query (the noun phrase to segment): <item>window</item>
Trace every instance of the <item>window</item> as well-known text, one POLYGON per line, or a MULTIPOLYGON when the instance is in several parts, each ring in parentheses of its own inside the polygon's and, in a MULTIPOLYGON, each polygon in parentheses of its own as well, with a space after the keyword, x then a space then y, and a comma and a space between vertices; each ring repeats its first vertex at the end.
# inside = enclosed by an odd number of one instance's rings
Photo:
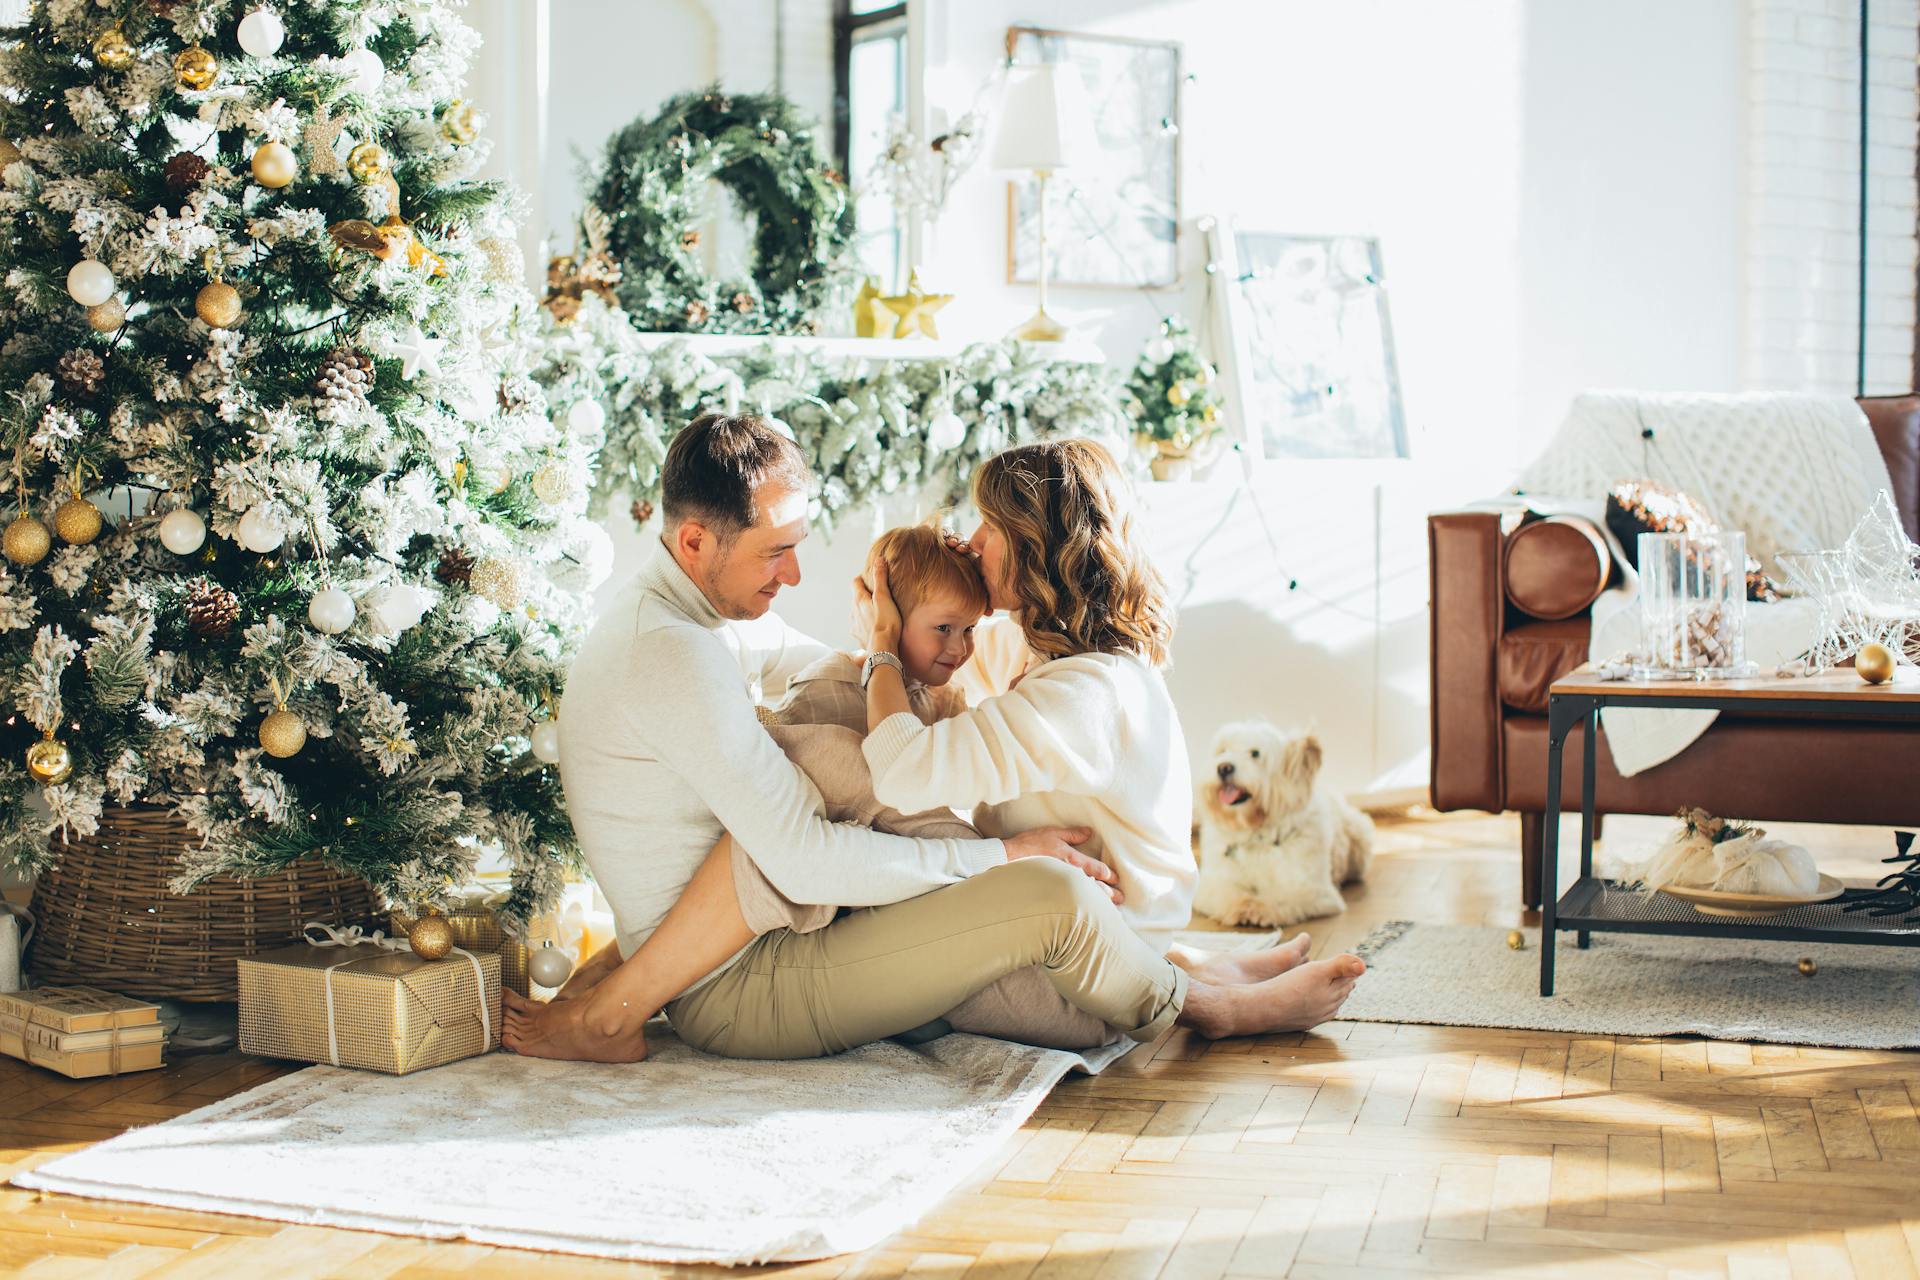
POLYGON ((869 0, 837 0, 835 22, 836 82, 835 119, 835 152, 856 196, 856 253, 862 272, 877 276, 887 290, 904 286, 908 250, 906 228, 890 196, 871 182, 874 165, 886 148, 890 134, 905 120, 907 112, 907 5, 869 0))

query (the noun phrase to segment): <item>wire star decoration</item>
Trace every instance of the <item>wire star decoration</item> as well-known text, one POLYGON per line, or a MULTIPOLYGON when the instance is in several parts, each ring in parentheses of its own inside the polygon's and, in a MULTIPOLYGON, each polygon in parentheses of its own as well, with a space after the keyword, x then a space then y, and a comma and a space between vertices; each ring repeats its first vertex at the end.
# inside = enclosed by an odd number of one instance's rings
POLYGON ((1920 664, 1920 547, 1909 538, 1890 494, 1883 489, 1843 546, 1834 550, 1783 555, 1778 558, 1796 592, 1812 599, 1819 609, 1819 637, 1808 655, 1808 665, 1815 670, 1829 668, 1853 657, 1865 643, 1883 644, 1907 664, 1920 664))

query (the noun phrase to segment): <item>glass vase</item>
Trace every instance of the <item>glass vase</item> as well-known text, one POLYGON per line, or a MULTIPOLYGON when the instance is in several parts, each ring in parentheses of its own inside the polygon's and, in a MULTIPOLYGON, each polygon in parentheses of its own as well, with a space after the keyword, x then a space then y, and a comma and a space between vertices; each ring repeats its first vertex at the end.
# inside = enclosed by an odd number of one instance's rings
POLYGON ((1641 533, 1637 543, 1644 664, 1636 665, 1636 674, 1647 678, 1722 678, 1752 673, 1745 654, 1746 588, 1745 533, 1735 531, 1704 535, 1677 533, 1641 533))

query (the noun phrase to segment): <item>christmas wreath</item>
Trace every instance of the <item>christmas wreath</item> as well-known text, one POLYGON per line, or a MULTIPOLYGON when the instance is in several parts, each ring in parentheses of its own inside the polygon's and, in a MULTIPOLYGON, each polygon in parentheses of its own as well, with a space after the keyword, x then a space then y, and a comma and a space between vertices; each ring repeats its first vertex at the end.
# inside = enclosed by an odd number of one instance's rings
POLYGON ((715 88, 674 98, 656 116, 631 124, 611 138, 591 202, 608 217, 607 251, 621 272, 616 296, 637 327, 651 331, 774 334, 813 334, 822 315, 837 309, 850 274, 844 263, 853 232, 853 208, 842 176, 822 162, 809 126, 791 102, 776 94, 728 95, 715 88), (752 278, 722 282, 707 275, 699 254, 705 188, 710 179, 726 185, 755 220, 752 278))

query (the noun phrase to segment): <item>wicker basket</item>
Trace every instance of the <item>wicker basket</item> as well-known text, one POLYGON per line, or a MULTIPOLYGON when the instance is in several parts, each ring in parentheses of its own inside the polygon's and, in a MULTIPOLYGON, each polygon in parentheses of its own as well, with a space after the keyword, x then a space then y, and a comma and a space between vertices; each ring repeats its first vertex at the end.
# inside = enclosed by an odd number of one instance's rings
POLYGON ((375 921, 376 895, 362 879, 316 864, 303 863, 285 872, 253 879, 218 876, 183 897, 168 890, 180 850, 198 839, 181 819, 163 807, 105 807, 96 835, 62 845, 58 864, 38 878, 32 907, 39 921, 27 965, 39 984, 86 984, 148 999, 231 1001, 237 998, 236 959, 296 942, 307 920, 371 927, 375 921))

